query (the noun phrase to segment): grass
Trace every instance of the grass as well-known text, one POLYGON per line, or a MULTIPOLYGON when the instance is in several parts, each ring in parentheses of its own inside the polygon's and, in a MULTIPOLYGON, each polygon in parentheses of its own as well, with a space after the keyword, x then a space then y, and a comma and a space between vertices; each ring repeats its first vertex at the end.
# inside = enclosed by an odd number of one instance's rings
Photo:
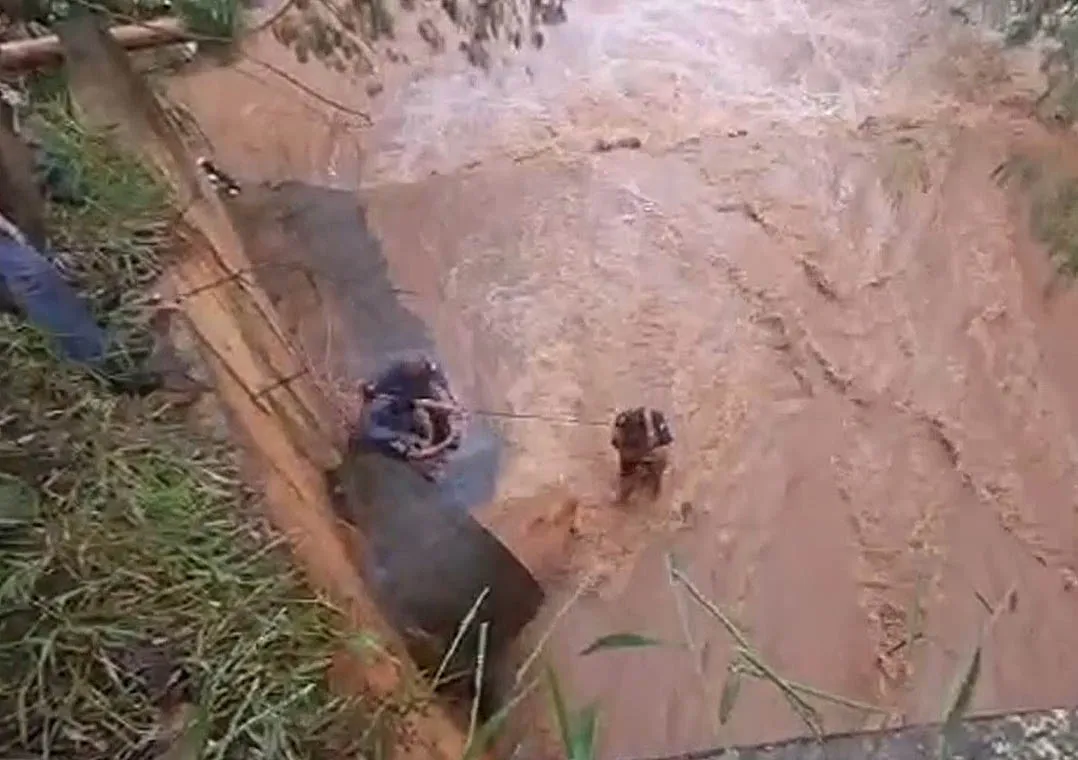
MULTIPOLYGON (((220 758, 321 757, 340 748, 346 738, 336 729, 353 708, 331 697, 325 678, 329 658, 341 641, 334 612, 301 583, 251 504, 228 446, 200 434, 161 399, 115 396, 104 382, 60 361, 31 326, 0 316, 0 756, 106 758, 156 757, 179 736, 170 756, 220 758)), ((73 181, 79 203, 50 207, 51 230, 62 267, 88 297, 97 316, 121 337, 145 334, 144 292, 158 275, 173 243, 167 195, 149 173, 73 122, 60 98, 38 103, 32 124, 60 170, 73 181)))
POLYGON ((1066 178, 1052 182, 1049 186, 1034 191, 1031 219, 1034 233, 1047 246, 1050 255, 1060 272, 1073 276, 1078 275, 1078 178, 1066 178))
POLYGON ((1073 277, 1078 275, 1078 178, 1052 167, 1046 160, 1016 154, 999 166, 994 173, 994 179, 1003 186, 1016 182, 1029 193, 1031 206, 1030 223, 1033 234, 1045 247, 1049 256, 1059 273, 1073 277))
POLYGON ((198 35, 222 41, 229 41, 237 37, 243 30, 243 18, 244 4, 238 0, 177 0, 174 5, 176 14, 184 21, 188 29, 198 35))
POLYGON ((104 136, 87 131, 71 116, 71 105, 58 77, 34 87, 35 109, 26 122, 41 145, 41 171, 50 178, 55 192, 70 202, 49 203, 46 217, 57 265, 87 300, 94 316, 116 336, 106 371, 115 375, 130 374, 153 347, 145 316, 150 290, 162 270, 165 257, 173 245, 172 228, 175 217, 166 188, 138 162, 114 149, 104 136))
POLYGON ((75 12, 89 10, 112 17, 116 23, 138 23, 173 14, 183 20, 189 31, 208 42, 230 42, 243 31, 243 14, 245 7, 243 0, 158 0, 50 0, 41 4, 42 10, 38 17, 45 23, 51 23, 65 19, 75 12))
MULTIPOLYGON (((1031 225, 1033 233, 1045 246, 1060 275, 1078 276, 1078 177, 1068 176, 1047 162, 1036 160, 1028 156, 1016 155, 1009 159, 996 170, 996 178, 1002 182, 1017 180, 1029 191, 1032 201, 1031 225)), ((1058 47, 1041 62, 1048 79, 1048 87, 1035 103, 1035 111, 1039 118, 1058 127, 1070 127, 1078 117, 1078 15, 1072 3, 1055 0, 1043 0, 1028 5, 1018 17, 1021 22, 1015 25, 1008 42, 1017 45, 1027 43, 1041 30, 1057 41, 1058 47)))

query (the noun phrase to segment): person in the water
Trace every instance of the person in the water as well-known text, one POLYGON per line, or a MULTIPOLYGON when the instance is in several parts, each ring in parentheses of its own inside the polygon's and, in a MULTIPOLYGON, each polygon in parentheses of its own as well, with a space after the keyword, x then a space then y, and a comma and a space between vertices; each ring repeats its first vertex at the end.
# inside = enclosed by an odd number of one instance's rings
POLYGON ((626 502, 638 486, 646 486, 654 499, 661 491, 662 479, 668 464, 668 447, 674 441, 665 416, 661 411, 643 407, 638 407, 618 413, 614 423, 611 444, 617 450, 619 458, 619 478, 617 500, 621 503, 626 502))

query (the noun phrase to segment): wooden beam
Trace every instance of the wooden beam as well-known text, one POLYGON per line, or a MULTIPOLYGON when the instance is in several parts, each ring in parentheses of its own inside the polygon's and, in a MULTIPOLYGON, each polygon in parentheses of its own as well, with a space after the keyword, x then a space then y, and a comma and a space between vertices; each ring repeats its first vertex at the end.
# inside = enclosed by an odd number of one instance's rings
MULTIPOLYGON (((14 72, 61 66, 64 61, 64 50, 59 38, 54 34, 43 37, 19 40, 0 44, 0 71, 14 72)), ((109 33, 119 46, 128 51, 144 49, 186 41, 191 39, 182 22, 175 18, 163 18, 136 25, 125 25, 110 27, 109 33)))

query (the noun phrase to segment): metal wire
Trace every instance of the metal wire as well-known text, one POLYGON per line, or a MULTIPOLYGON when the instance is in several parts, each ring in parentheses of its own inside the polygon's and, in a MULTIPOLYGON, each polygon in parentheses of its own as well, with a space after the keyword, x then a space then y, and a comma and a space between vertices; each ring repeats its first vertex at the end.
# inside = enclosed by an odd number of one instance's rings
POLYGON ((560 424, 596 427, 609 427, 610 422, 581 419, 573 416, 557 416, 538 414, 478 409, 470 409, 471 414, 478 416, 495 418, 519 420, 538 421, 560 424))
MULTIPOLYGON (((547 422, 557 424, 573 425, 595 427, 607 427, 611 423, 602 421, 587 420, 568 415, 557 416, 532 413, 523 413, 475 408, 458 407, 462 410, 476 416, 493 418, 547 422)), ((379 393, 378 396, 400 400, 407 400, 390 394, 379 393)), ((417 402, 427 401, 418 398, 417 402)))

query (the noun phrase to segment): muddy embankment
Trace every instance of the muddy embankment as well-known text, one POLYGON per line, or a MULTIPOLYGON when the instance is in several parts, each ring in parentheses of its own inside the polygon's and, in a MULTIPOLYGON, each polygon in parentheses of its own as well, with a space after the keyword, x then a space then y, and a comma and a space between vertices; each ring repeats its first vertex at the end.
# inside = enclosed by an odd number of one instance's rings
MULTIPOLYGON (((313 232, 287 254, 306 262, 314 284, 280 296, 309 355, 338 383, 353 383, 377 354, 423 323, 465 401, 474 408, 604 423, 618 406, 649 402, 671 413, 677 437, 674 468, 661 501, 620 510, 609 503, 614 468, 603 426, 489 418, 502 454, 489 501, 474 512, 521 554, 533 551, 551 600, 538 630, 584 577, 597 582, 562 618, 547 648, 578 701, 599 700, 606 757, 669 753, 716 744, 717 693, 732 655, 725 632, 691 603, 682 623, 664 562, 672 549, 703 592, 733 612, 772 667, 791 679, 881 707, 910 722, 935 719, 988 611, 1014 587, 1018 603, 991 628, 974 704, 976 710, 1046 707, 1078 701, 1078 664, 1073 657, 1078 467, 1072 287, 1054 288, 1046 252, 1030 233, 1027 197, 994 181, 994 170, 1018 150, 1059 169, 1073 153, 1071 135, 1049 131, 1032 117, 1041 85, 1038 61, 934 2, 774 3, 576 0, 567 23, 548 31, 543 51, 514 51, 483 74, 456 55, 430 56, 398 39, 414 64, 372 97, 358 81, 296 62, 269 37, 251 42, 253 51, 320 90, 322 100, 269 84, 241 60, 234 69, 193 72, 173 82, 172 96, 190 109, 222 164, 250 186, 286 179, 332 189, 341 218, 362 214, 386 261, 384 275, 329 218, 310 190, 286 204, 313 232), (577 656, 597 635, 628 630, 693 645, 577 656), (629 134, 643 141, 640 150, 594 151, 596 141, 629 134), (392 291, 413 317, 370 295, 370 283, 392 291), (324 98, 372 113, 367 128, 324 98)), ((769 683, 747 682, 720 740, 741 743, 801 735, 805 728, 769 683)), ((869 721, 860 711, 825 703, 820 710, 827 731, 852 730, 869 721)))

